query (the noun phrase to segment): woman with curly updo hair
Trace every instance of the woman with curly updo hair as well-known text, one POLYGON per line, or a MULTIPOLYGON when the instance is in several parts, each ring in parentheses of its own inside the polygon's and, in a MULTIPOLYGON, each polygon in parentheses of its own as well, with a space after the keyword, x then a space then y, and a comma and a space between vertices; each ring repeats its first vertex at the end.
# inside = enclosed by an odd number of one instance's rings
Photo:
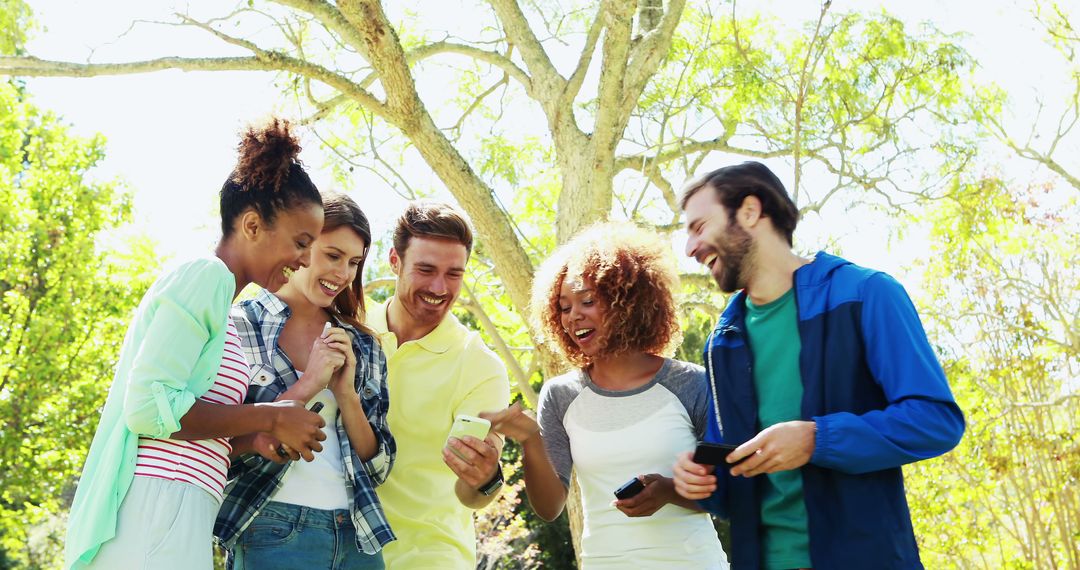
MULTIPOLYGON (((241 438, 230 441, 233 436, 263 432, 290 449, 292 458, 310 460, 321 447, 323 420, 296 401, 284 400, 264 404, 242 405, 250 380, 247 360, 229 313, 233 298, 251 282, 275 291, 288 282, 293 272, 308 265, 311 245, 323 226, 322 198, 297 158, 300 147, 287 122, 276 118, 242 133, 237 164, 220 191, 222 237, 212 255, 183 263, 161 275, 145 294, 126 333, 115 375, 85 464, 70 513, 65 549, 65 568, 209 570, 213 567, 211 533, 221 501, 231 454, 244 452, 241 438)), ((269 449, 258 452, 282 460, 269 449)))
POLYGON ((526 492, 536 514, 551 522, 563 512, 572 471, 581 489, 584 512, 581 559, 583 568, 726 568, 727 562, 710 519, 695 503, 676 495, 670 471, 677 453, 694 449, 706 421, 707 395, 703 368, 670 358, 681 339, 674 294, 679 284, 670 246, 658 236, 627 224, 608 223, 591 226, 558 249, 541 267, 533 286, 532 311, 545 339, 576 368, 568 373, 543 383, 536 421, 516 405, 498 413, 481 414, 492 422, 493 429, 523 444, 526 492))

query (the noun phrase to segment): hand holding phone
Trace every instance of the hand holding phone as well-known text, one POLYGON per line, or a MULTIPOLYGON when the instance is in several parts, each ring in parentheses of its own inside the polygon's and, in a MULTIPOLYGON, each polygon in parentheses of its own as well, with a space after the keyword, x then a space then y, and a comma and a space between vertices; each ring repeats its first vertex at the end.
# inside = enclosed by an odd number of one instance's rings
POLYGON ((718 466, 730 467, 741 463, 750 457, 749 455, 734 463, 728 463, 726 460, 727 456, 738 448, 738 445, 718 443, 699 442, 696 448, 692 459, 694 463, 718 466))
POLYGON ((630 480, 618 488, 614 493, 617 499, 621 500, 630 498, 636 496, 646 487, 638 477, 635 477, 630 480))
POLYGON ((462 439, 466 436, 471 436, 483 441, 488 434, 491 425, 489 420, 465 414, 458 414, 455 419, 452 425, 451 430, 447 438, 446 445, 450 447, 451 451, 463 459, 465 459, 453 446, 449 446, 449 440, 451 437, 462 439))
MULTIPOLYGON (((285 458, 289 457, 289 453, 286 450, 284 444, 279 444, 276 450, 277 454, 281 457, 285 458)), ((317 402, 314 404, 308 410, 314 413, 319 413, 324 406, 323 402, 317 402)))

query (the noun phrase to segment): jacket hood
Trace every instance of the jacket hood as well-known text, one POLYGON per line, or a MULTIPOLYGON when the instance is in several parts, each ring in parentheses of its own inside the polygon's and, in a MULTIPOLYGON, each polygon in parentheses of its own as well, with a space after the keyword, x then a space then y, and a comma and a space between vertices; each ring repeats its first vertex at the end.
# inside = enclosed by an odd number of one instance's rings
MULTIPOLYGON (((846 265, 851 265, 851 262, 840 257, 820 251, 815 254, 811 262, 797 269, 794 275, 794 286, 802 288, 809 287, 826 282, 833 272, 846 265)), ((741 328, 745 312, 745 306, 746 290, 739 290, 731 299, 717 323, 716 330, 720 332, 727 328, 741 328)))

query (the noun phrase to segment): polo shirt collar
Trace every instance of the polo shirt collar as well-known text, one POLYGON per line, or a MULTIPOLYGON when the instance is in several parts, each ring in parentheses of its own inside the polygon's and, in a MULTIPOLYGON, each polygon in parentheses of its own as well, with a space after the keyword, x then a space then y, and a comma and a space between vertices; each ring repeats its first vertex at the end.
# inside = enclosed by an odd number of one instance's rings
MULTIPOLYGON (((458 329, 462 326, 452 313, 448 312, 438 326, 426 335, 414 341, 422 348, 432 353, 441 354, 450 350, 459 336, 458 329)), ((387 313, 389 305, 393 300, 392 296, 384 302, 374 307, 368 314, 368 324, 382 336, 390 333, 387 321, 387 313)))

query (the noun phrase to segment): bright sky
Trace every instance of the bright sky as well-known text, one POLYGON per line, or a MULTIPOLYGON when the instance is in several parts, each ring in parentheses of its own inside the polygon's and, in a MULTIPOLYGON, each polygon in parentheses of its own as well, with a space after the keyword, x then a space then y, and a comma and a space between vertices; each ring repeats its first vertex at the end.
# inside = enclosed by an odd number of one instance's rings
MULTIPOLYGON (((63 116, 81 134, 103 133, 108 141, 107 157, 96 175, 106 179, 119 177, 136 192, 136 229, 154 238, 162 255, 186 257, 209 251, 217 237, 216 194, 233 163, 237 130, 247 121, 280 108, 283 99, 272 75, 255 73, 185 73, 173 71, 142 75, 86 79, 42 78, 27 81, 37 104, 63 116)), ((203 56, 235 53, 201 31, 143 25, 120 37, 134 19, 170 20, 170 2, 112 1, 106 11, 98 1, 30 1, 38 22, 44 26, 29 45, 29 52, 41 58, 102 62, 138 60, 165 55, 203 56)), ((929 19, 944 31, 968 33, 964 43, 982 65, 984 75, 1009 89, 1017 99, 1029 99, 1036 89, 1046 95, 1062 84, 1055 69, 1039 64, 1052 58, 1021 4, 1010 0, 986 0, 974 11, 972 3, 931 0, 889 2, 889 11, 912 22, 929 19)), ((838 235, 845 253, 855 261, 897 272, 925 248, 908 242, 882 256, 888 247, 885 233, 858 228, 838 235)), ((376 236, 385 233, 403 201, 394 193, 376 189, 353 194, 372 220, 376 236)), ((740 11, 751 7, 796 21, 816 18, 818 4, 808 0, 768 0, 740 5, 740 11)), ((317 141, 309 139, 302 155, 320 189, 334 188, 317 141)), ((424 13, 452 23, 471 2, 423 2, 424 13)), ((882 1, 835 2, 832 10, 880 9, 882 1)), ((843 219, 813 220, 810 234, 852 225, 843 219)))

